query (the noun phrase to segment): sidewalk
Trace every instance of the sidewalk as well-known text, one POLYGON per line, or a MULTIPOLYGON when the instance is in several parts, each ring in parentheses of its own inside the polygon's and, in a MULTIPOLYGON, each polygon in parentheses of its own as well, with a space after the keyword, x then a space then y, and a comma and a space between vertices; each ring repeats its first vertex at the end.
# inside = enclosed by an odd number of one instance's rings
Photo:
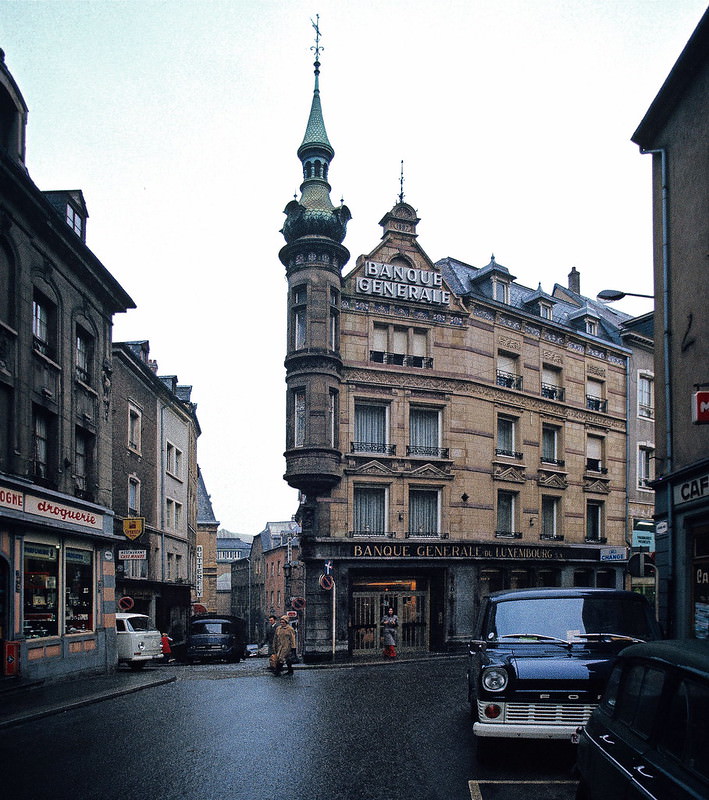
POLYGON ((134 672, 119 670, 113 673, 71 679, 45 684, 40 682, 33 684, 12 681, 0 684, 0 730, 15 725, 115 697, 176 681, 176 673, 162 669, 148 668, 140 672, 134 672))

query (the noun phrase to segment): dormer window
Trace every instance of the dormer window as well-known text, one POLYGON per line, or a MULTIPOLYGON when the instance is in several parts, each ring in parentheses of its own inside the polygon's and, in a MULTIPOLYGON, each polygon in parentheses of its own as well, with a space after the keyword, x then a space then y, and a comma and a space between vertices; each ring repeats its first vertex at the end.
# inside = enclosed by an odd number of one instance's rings
POLYGON ((539 316, 544 319, 551 320, 552 318, 552 305, 545 303, 539 303, 539 316))
POLYGON ((598 335, 598 325, 596 321, 592 319, 588 318, 585 321, 585 331, 587 334, 595 336, 598 335))
POLYGON ((82 237, 83 231, 83 219, 81 216, 71 204, 67 204, 66 209, 66 219, 67 223, 79 237, 82 237))
POLYGON ((506 282, 496 277, 492 279, 493 299, 502 303, 509 304, 509 284, 506 282))

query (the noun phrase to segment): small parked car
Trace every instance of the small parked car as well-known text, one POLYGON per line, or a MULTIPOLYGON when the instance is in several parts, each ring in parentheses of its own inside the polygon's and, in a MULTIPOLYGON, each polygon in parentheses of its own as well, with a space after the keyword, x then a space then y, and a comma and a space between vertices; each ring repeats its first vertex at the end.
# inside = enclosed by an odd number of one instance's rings
POLYGON ((128 664, 132 670, 140 670, 150 661, 159 661, 163 659, 162 644, 162 635, 156 628, 149 616, 137 613, 116 613, 116 626, 118 662, 128 664))
POLYGON ((191 617, 186 644, 185 656, 188 662, 215 660, 223 660, 237 662, 247 657, 247 650, 245 632, 245 624, 243 620, 235 616, 214 614, 204 614, 191 617))
POLYGON ((476 639, 469 645, 468 694, 480 756, 493 748, 494 740, 527 738, 570 740, 577 728, 585 723, 601 697, 616 658, 623 649, 634 642, 661 639, 661 630, 646 599, 639 594, 621 590, 581 588, 539 588, 496 592, 484 598, 476 629, 476 639))
POLYGON ((709 795, 709 640, 675 640, 636 645, 626 648, 617 660, 601 703, 579 733, 577 763, 580 779, 576 800, 608 800, 612 798, 655 800, 705 800, 709 795))

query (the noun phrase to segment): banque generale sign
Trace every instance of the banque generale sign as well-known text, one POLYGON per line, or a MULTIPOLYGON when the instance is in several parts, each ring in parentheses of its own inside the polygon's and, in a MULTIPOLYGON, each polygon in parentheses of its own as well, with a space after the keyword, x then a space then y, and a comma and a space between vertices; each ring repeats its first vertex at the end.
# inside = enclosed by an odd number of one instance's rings
POLYGON ((365 261, 363 275, 358 276, 356 282, 356 291, 362 294, 397 300, 405 300, 425 303, 438 306, 449 306, 452 293, 443 289, 441 274, 434 271, 370 261, 365 261))
POLYGON ((339 555, 354 558, 380 558, 403 559, 408 558, 443 559, 456 558, 479 559, 525 560, 559 561, 573 559, 588 559, 599 560, 599 548, 548 547, 529 545, 484 544, 476 543, 467 544, 443 543, 405 543, 350 543, 347 556, 340 551, 339 555))

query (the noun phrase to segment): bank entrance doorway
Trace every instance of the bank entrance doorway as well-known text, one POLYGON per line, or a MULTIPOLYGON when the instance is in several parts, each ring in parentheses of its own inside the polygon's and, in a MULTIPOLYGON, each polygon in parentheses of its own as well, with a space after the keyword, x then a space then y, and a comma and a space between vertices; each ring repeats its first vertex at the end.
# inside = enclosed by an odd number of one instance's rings
POLYGON ((364 578, 354 580, 352 591, 350 631, 353 655, 374 654, 382 650, 382 620, 389 608, 393 608, 399 622, 397 633, 397 653, 427 652, 430 648, 429 631, 430 602, 428 581, 424 579, 405 579, 397 578, 389 580, 378 578, 368 580, 364 578))

